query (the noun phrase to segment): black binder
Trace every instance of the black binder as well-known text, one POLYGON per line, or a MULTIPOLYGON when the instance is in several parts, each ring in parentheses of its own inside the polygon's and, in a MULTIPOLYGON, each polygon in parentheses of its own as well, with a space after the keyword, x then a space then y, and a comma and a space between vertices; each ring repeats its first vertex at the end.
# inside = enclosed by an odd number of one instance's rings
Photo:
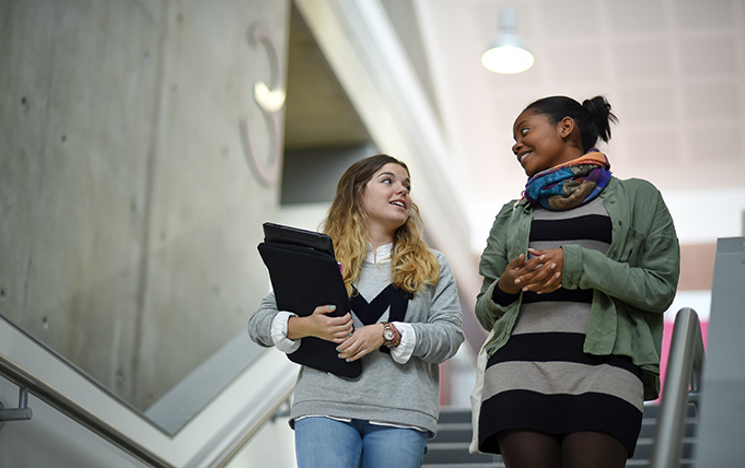
MULTIPOLYGON (((333 245, 328 235, 270 223, 264 223, 265 241, 258 245, 258 250, 268 270, 275 295, 278 309, 294 312, 299 316, 310 316, 318 305, 336 305, 336 310, 328 315, 341 317, 350 311, 350 300, 343 282, 339 266, 333 254, 333 245)), ((314 337, 306 337, 302 339, 300 348, 287 356, 290 360, 299 364, 345 377, 354 378, 361 374, 361 361, 347 362, 339 358, 335 343, 314 337)))

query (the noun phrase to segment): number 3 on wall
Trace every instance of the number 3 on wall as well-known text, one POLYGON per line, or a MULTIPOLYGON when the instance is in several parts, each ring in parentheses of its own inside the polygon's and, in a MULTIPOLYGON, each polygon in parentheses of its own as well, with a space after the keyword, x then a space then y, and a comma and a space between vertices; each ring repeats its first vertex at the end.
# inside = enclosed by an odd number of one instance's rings
POLYGON ((241 132, 247 163, 259 181, 268 186, 273 186, 278 181, 282 165, 282 147, 280 127, 277 121, 277 112, 281 110, 285 102, 285 92, 280 87, 283 82, 283 70, 276 49, 263 24, 258 22, 249 32, 248 39, 250 45, 255 46, 260 43, 264 45, 269 59, 272 79, 271 88, 261 81, 254 84, 254 98, 261 109, 267 124, 270 135, 269 153, 268 158, 257 157, 250 135, 248 118, 244 119, 241 123, 241 132))

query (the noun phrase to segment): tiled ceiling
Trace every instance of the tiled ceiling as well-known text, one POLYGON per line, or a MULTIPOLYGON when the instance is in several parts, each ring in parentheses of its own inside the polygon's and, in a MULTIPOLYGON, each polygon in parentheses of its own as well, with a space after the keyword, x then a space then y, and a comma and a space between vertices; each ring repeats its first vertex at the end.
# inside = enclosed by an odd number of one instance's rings
POLYGON ((431 21, 427 26, 437 32, 433 55, 439 58, 436 73, 442 74, 457 130, 460 157, 476 200, 502 200, 519 192, 525 178, 510 152, 512 121, 527 103, 548 94, 565 94, 581 100, 600 93, 608 97, 621 123, 613 129, 613 137, 607 150, 617 176, 647 178, 664 190, 744 187, 745 157, 745 0, 529 0, 430 0, 418 3, 431 21), (534 68, 520 75, 499 75, 484 70, 478 58, 496 32, 500 7, 508 5, 516 9, 519 32, 537 60, 534 68))

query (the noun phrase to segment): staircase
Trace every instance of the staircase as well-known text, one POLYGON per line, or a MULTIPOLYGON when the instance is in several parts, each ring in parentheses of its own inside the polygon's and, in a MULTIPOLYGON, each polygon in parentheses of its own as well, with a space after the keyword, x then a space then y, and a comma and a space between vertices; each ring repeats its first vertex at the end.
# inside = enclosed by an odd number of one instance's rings
MULTIPOLYGON (((468 448, 472 435, 470 410, 456 409, 443 409, 440 415, 437 436, 429 442, 427 455, 425 456, 423 468, 504 468, 501 456, 486 454, 468 454, 468 448)), ((642 426, 634 457, 628 460, 626 467, 649 468, 657 417, 659 406, 655 404, 645 404, 642 426)), ((680 463, 680 468, 693 468, 694 464, 693 452, 697 420, 696 407, 689 403, 686 418, 683 452, 680 463)))

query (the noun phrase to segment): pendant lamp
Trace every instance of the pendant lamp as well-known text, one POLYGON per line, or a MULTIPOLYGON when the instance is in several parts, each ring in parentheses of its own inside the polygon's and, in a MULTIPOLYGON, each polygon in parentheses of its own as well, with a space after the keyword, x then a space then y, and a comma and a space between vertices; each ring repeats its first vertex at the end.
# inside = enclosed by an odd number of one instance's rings
POLYGON ((482 65, 489 70, 496 73, 509 74, 521 73, 531 68, 534 63, 534 57, 524 46, 516 30, 516 21, 515 10, 510 7, 502 7, 500 14, 501 19, 499 30, 497 35, 481 58, 482 65))

